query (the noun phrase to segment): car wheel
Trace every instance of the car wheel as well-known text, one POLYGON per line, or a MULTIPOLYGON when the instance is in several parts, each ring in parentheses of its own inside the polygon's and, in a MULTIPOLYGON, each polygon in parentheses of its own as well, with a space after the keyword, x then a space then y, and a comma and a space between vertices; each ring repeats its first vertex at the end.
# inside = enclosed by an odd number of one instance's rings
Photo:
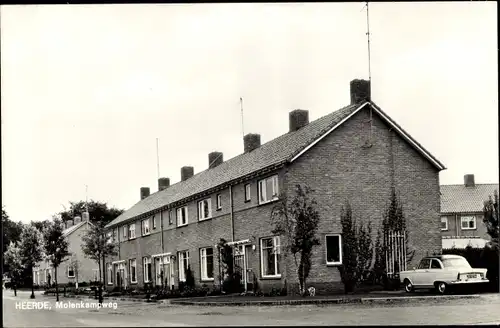
POLYGON ((436 290, 439 294, 444 295, 447 291, 447 284, 443 282, 438 282, 434 285, 436 286, 436 290))
POLYGON ((414 288, 411 282, 407 279, 405 279, 404 282, 404 288, 407 293, 411 293, 414 289, 414 288))

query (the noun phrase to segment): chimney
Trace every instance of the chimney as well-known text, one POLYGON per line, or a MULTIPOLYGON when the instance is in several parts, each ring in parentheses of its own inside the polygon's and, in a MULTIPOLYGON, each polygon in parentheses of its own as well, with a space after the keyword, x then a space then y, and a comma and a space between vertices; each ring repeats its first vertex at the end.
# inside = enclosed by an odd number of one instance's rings
POLYGON ((466 174, 464 177, 464 183, 465 187, 475 187, 475 183, 474 176, 473 174, 466 174))
POLYGON ((350 81, 350 88, 351 104, 357 104, 364 101, 369 101, 371 97, 371 90, 370 81, 358 79, 357 79, 350 81))
POLYGON ((86 211, 82 213, 82 220, 85 221, 89 221, 89 213, 86 211))
POLYGON ((289 132, 293 132, 303 127, 309 123, 309 118, 308 111, 306 110, 297 109, 292 111, 289 114, 289 132))
POLYGON ((79 216, 75 216, 74 219, 74 223, 75 225, 81 222, 81 217, 79 216))
POLYGON ((162 177, 164 178, 158 178, 158 190, 161 191, 168 188, 170 184, 170 182, 169 178, 162 177))
POLYGON ((141 200, 142 200, 146 198, 150 195, 150 188, 148 187, 142 187, 140 188, 140 192, 141 200))
POLYGON ((71 228, 69 227, 73 226, 73 220, 68 220, 66 221, 65 222, 66 228, 71 228))
POLYGON ((261 146, 260 134, 251 134, 251 133, 244 136, 244 152, 247 153, 252 151, 256 149, 261 146))
POLYGON ((194 175, 194 168, 191 166, 185 166, 181 168, 181 181, 184 181, 190 178, 194 175))
POLYGON ((208 157, 209 165, 209 169, 213 168, 223 163, 223 153, 215 151, 210 153, 209 153, 208 157))

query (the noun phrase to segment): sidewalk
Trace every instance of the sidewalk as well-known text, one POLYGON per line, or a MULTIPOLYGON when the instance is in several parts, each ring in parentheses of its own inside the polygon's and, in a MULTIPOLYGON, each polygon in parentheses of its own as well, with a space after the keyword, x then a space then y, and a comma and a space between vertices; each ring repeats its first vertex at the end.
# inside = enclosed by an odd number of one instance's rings
POLYGON ((473 299, 477 299, 483 297, 491 297, 490 294, 440 295, 420 292, 408 294, 403 291, 396 291, 394 292, 376 292, 361 294, 318 296, 313 297, 287 296, 267 297, 245 296, 233 295, 235 296, 219 296, 185 299, 175 299, 163 300, 159 302, 175 305, 216 306, 266 306, 289 305, 305 305, 338 304, 389 304, 417 302, 436 300, 473 299))

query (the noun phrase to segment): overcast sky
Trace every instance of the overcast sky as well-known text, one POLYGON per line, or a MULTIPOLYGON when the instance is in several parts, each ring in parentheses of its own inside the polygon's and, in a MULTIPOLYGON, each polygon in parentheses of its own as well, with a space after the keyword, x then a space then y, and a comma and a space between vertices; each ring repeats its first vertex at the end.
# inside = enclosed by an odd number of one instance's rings
MULTIPOLYGON (((196 173, 207 168, 209 151, 223 151, 225 161, 243 152, 239 97, 244 101, 244 133, 260 133, 264 143, 288 131, 288 111, 299 108, 309 110, 311 121, 349 104, 349 83, 351 79, 368 77, 366 26, 366 11, 362 11, 363 3, 313 3, 306 4, 81 5, 1 6, 2 203, 12 219, 26 221, 48 219, 70 201, 85 200, 85 184, 89 197, 126 210, 139 200, 141 186, 149 186, 152 192, 157 191, 156 138, 159 138, 160 174, 178 183, 182 166, 193 165, 196 173)), ((476 183, 498 183, 498 88, 496 2, 396 3, 370 3, 372 97, 378 105, 448 168, 440 173, 440 184, 461 184, 465 173, 475 174, 476 183)))

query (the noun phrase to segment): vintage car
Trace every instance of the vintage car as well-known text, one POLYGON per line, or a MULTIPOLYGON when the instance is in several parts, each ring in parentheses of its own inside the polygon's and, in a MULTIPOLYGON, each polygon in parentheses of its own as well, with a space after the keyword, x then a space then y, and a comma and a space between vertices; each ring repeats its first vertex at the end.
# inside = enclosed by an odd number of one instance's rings
POLYGON ((464 257, 456 255, 438 255, 423 258, 418 267, 411 270, 400 272, 400 281, 403 283, 405 291, 409 293, 416 289, 425 289, 427 288, 434 289, 440 294, 446 293, 449 289, 449 287, 466 284, 487 283, 486 275, 487 269, 472 268, 468 262, 464 257))

